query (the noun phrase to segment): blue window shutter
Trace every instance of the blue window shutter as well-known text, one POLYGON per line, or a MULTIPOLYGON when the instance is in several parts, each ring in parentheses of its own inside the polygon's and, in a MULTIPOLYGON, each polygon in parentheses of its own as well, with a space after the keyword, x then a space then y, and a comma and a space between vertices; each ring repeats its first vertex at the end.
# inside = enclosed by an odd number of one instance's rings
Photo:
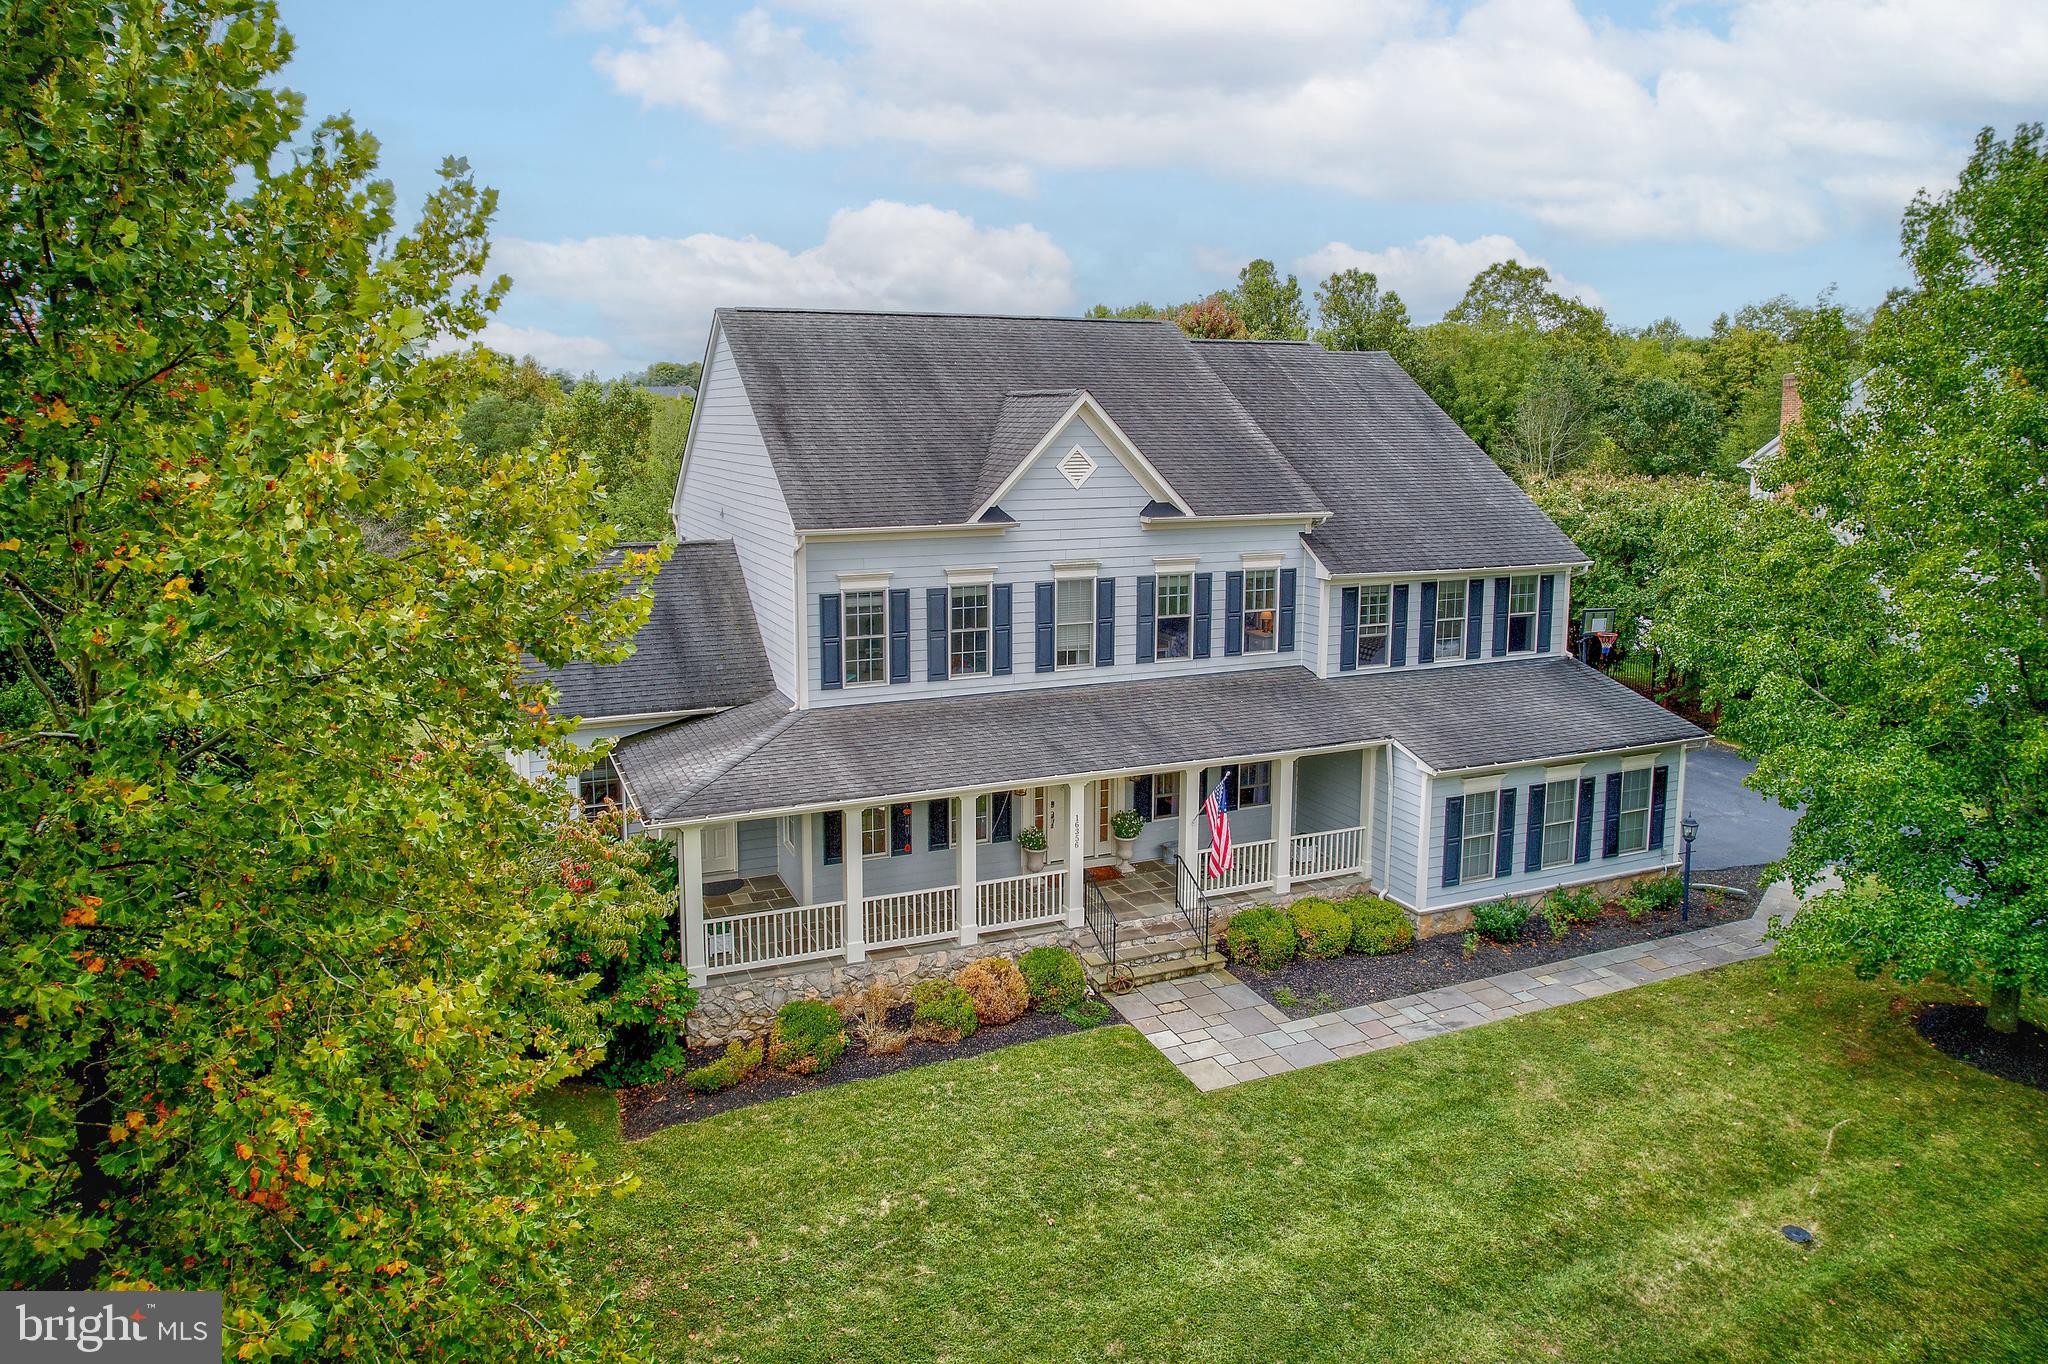
POLYGON ((1510 582, 1507 577, 1495 578, 1492 655, 1500 658, 1506 654, 1508 638, 1508 611, 1510 582))
POLYGON ((1406 666, 1407 658, 1407 624, 1409 589, 1408 584, 1396 584, 1392 590, 1390 653, 1389 662, 1392 667, 1406 666))
POLYGON ((1239 571, 1232 571, 1225 574, 1225 636, 1224 651, 1227 656, 1236 656, 1242 654, 1242 615, 1243 573, 1239 571))
POLYGON ((1035 671, 1043 673, 1054 671, 1054 607, 1055 585, 1049 582, 1035 583, 1034 598, 1035 671))
POLYGON ((1135 659, 1140 663, 1153 662, 1156 600, 1156 579, 1152 576, 1140 576, 1137 580, 1135 659))
POLYGON ((1577 798, 1574 863, 1583 864, 1590 860, 1592 851, 1592 822, 1595 799, 1595 779, 1590 777, 1580 779, 1577 798))
POLYGON ((1539 604, 1538 637, 1535 650, 1540 653, 1550 652, 1554 613, 1555 574, 1542 575, 1539 587, 1539 604))
POLYGON ((890 853, 892 857, 910 855, 914 850, 912 827, 912 804, 904 803, 890 807, 890 853))
POLYGON ((1134 778, 1132 804, 1148 822, 1153 818, 1153 778, 1149 773, 1134 778))
POLYGON ((909 589, 891 589, 888 594, 889 630, 889 651, 890 683, 907 683, 910 677, 909 602, 909 589))
POLYGON ((843 859, 843 823, 842 812, 835 810, 821 814, 823 858, 824 865, 839 865, 843 859))
POLYGON ((927 672, 928 680, 946 680, 949 675, 948 610, 948 591, 944 588, 929 588, 926 593, 927 672))
POLYGON ((1204 573, 1195 575, 1194 584, 1193 620, 1192 624, 1194 633, 1192 654, 1195 659, 1209 658, 1211 654, 1211 623, 1213 574, 1204 573))
POLYGON ((1542 861, 1546 812, 1546 783, 1536 783, 1528 786, 1527 829, 1525 855, 1525 870, 1530 873, 1542 870, 1542 861))
POLYGON ((1358 634, 1358 622, 1360 590, 1356 585, 1343 588, 1340 627, 1340 653, 1338 666, 1341 671, 1354 671, 1357 664, 1358 634))
POLYGON ((1620 807, 1622 778, 1619 772, 1607 774, 1605 785, 1605 803, 1602 858, 1607 859, 1617 857, 1619 849, 1620 807))
POLYGON ((1291 652, 1295 649, 1297 570, 1286 567, 1279 572, 1279 599, 1277 652, 1291 652))
POLYGON ((841 689, 844 679, 842 655, 841 626, 841 599, 837 593, 819 595, 820 651, 820 689, 841 689))
POLYGON ((990 834, 992 843, 1009 843, 1012 838, 1013 814, 1013 793, 1006 791, 990 794, 990 834))
POLYGON ((1475 578, 1468 581, 1468 594, 1465 656, 1469 659, 1479 659, 1482 655, 1482 623, 1484 604, 1484 579, 1475 578))
POLYGON ((1096 619, 1095 662, 1098 667, 1112 666, 1114 662, 1115 642, 1115 578, 1104 577, 1096 579, 1096 619))
POLYGON ((1435 626, 1438 586, 1434 581, 1426 581, 1421 585, 1417 645, 1417 664, 1427 664, 1434 661, 1435 651, 1435 626))
POLYGON ((928 802, 928 850, 941 851, 950 847, 951 808, 952 802, 946 799, 936 799, 928 802))
POLYGON ((1463 797, 1459 795, 1446 798, 1442 846, 1442 885, 1448 888, 1459 885, 1462 837, 1463 797))
POLYGON ((1665 840, 1669 769, 1668 765, 1660 764, 1654 768, 1652 783, 1652 795, 1648 835, 1648 847, 1653 850, 1664 848, 1665 840))
POLYGON ((1516 820, 1517 794, 1513 787, 1505 787, 1498 792, 1498 810, 1495 867, 1495 876, 1504 877, 1512 875, 1514 868, 1514 836, 1516 820))
POLYGON ((1011 645, 1012 610, 1012 590, 1010 584, 996 584, 992 590, 992 648, 991 671, 994 676, 1009 676, 1012 670, 1011 645))

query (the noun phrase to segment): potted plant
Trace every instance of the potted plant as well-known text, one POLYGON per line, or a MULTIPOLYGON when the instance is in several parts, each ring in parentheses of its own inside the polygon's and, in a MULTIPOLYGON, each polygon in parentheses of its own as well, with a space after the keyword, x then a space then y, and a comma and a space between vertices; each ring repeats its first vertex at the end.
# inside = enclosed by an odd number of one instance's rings
POLYGON ((1134 843, 1143 831, 1146 821, 1142 813, 1134 808, 1115 811, 1110 817, 1110 829, 1119 863, 1123 870, 1131 871, 1134 843))
POLYGON ((1042 871, 1046 860, 1047 838, 1042 826, 1033 825, 1019 830, 1017 841, 1022 853, 1023 864, 1027 874, 1042 871))

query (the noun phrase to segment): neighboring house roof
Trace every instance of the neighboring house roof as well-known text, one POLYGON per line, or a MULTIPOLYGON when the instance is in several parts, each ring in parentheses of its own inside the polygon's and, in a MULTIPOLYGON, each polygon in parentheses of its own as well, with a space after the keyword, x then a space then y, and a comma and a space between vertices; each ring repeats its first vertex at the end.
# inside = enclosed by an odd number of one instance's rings
POLYGON ((717 313, 796 527, 803 530, 961 524, 981 505, 975 496, 997 445, 1013 446, 1024 409, 1005 400, 1015 395, 1085 388, 1147 461, 1197 515, 1321 514, 1322 503, 1174 324, 1165 322, 728 308, 717 313))
MULTIPOLYGON (((617 664, 574 663, 562 668, 536 670, 559 689, 555 711, 592 720, 613 716, 660 714, 741 705, 773 691, 774 683, 734 546, 729 540, 681 543, 653 579, 651 615, 636 636, 634 654, 617 664)), ((634 544, 620 550, 652 548, 634 544)))
POLYGON ((737 815, 792 806, 846 803, 973 786, 1024 786, 1086 772, 1170 767, 1281 751, 1359 745, 1393 737, 1434 770, 1531 761, 1698 739, 1703 731, 1573 659, 1553 658, 1441 669, 1395 670, 1323 680, 1297 667, 813 709, 778 714, 764 701, 742 722, 727 716, 685 721, 624 739, 613 752, 643 818, 653 822, 737 815))
POLYGON ((1313 343, 1205 341, 1193 343, 1198 354, 1222 378, 1334 515, 1305 537, 1310 550, 1333 573, 1425 572, 1585 562, 1586 557, 1490 457, 1459 428, 1391 357, 1382 352, 1330 352, 1313 343))

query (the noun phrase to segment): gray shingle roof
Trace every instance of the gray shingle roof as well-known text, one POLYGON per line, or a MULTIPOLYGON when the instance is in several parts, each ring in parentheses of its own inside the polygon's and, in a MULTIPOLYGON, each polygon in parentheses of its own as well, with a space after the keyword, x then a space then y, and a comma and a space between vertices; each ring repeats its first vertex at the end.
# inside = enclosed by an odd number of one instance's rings
POLYGON ((649 619, 636 636, 634 653, 623 662, 607 665, 575 663, 559 669, 537 669, 538 675, 556 684, 560 694, 555 711, 588 719, 740 705, 774 690, 774 681, 752 610, 734 545, 729 540, 681 543, 653 579, 653 602, 649 619))
POLYGON ((800 529, 956 524, 972 515, 1010 394, 1085 388, 1196 514, 1313 513, 1323 509, 1314 494, 1173 323, 1083 319, 834 312, 743 308, 717 311, 794 521, 800 529))
POLYGON ((1033 449, 1049 434, 1051 428, 1081 397, 1082 389, 1059 389, 1009 393, 1004 396, 989 440, 987 457, 970 501, 976 508, 993 496, 1033 449))
POLYGON ((1330 352, 1313 343, 1197 342, 1192 347, 1231 389, 1334 515, 1305 538, 1319 559, 1335 573, 1426 572, 1581 562, 1586 557, 1388 354, 1377 352, 1330 352))
POLYGON ((622 741, 614 756, 644 817, 655 822, 815 804, 851 802, 961 787, 1032 783, 1086 772, 1141 769, 1397 739, 1435 770, 1559 758, 1701 737, 1700 730, 1573 659, 1547 659, 1364 674, 1325 680, 1297 667, 780 712, 768 701, 728 715, 681 723, 622 741))

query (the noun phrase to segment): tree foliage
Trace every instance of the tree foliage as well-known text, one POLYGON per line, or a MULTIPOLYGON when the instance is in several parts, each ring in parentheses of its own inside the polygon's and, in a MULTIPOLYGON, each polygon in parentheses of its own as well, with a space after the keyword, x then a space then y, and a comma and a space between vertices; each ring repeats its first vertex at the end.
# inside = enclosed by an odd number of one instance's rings
POLYGON ((1292 273, 1280 277, 1273 261, 1255 258, 1240 270, 1236 287, 1229 296, 1232 309, 1242 321, 1249 338, 1263 340, 1298 340, 1307 338, 1309 318, 1299 281, 1292 273))
POLYGON ((581 894, 552 856, 561 789, 521 781, 501 753, 564 747, 523 660, 617 659, 647 608, 621 588, 644 561, 605 570, 591 471, 534 445, 465 440, 459 418, 492 376, 480 353, 427 354, 479 328, 503 287, 483 279, 492 196, 450 161, 411 230, 399 236, 371 137, 336 119, 299 144, 300 99, 270 83, 291 50, 270 5, 252 0, 133 0, 119 4, 15 6, 0 23, 0 477, 0 654, 34 698, 0 733, 0 1065, 0 1279, 29 1286, 220 1288, 236 1357, 610 1358, 621 1349, 622 1313, 568 1280, 564 1258, 600 1185, 567 1136, 527 1116, 534 1094, 594 1062, 599 1030, 580 983, 549 972, 550 947, 581 894))
POLYGON ((1316 291, 1315 298, 1319 320, 1314 339, 1328 350, 1385 351, 1398 355, 1406 350, 1410 323, 1407 310, 1397 291, 1381 291, 1376 275, 1355 268, 1332 273, 1316 291))
POLYGON ((1785 493, 1751 510, 1731 551, 1698 559, 1656 637, 1687 660, 1725 697, 1728 735, 1758 755, 1757 787, 1803 809, 1784 866, 1802 887, 1837 865, 1846 887, 1814 901, 1780 934, 1788 960, 1851 961, 1862 971, 1949 977, 1990 991, 1994 1024, 2011 1027, 2022 994, 2048 986, 2048 524, 2048 195, 2048 159, 2038 123, 2002 140, 1986 129, 1954 189, 1914 200, 1901 234, 1914 285, 1878 313, 1857 364, 1838 315, 1806 324, 1800 375, 1805 417, 1791 428, 1774 472, 1785 493))

